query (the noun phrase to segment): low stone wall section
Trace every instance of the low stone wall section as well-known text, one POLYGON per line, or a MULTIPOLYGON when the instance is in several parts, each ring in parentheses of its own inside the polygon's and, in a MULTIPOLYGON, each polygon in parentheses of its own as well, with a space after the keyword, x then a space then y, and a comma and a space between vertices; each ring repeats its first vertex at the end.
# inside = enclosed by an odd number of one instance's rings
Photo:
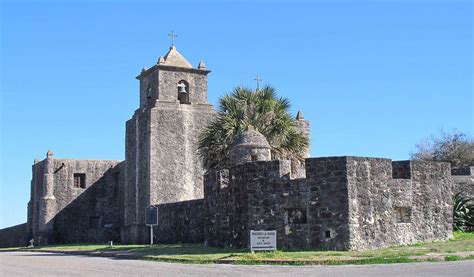
POLYGON ((0 248, 16 247, 29 245, 29 240, 27 232, 27 225, 28 224, 25 223, 6 228, 0 230, 0 248))
POLYGON ((158 206, 158 215, 159 213, 158 225, 154 230, 154 241, 161 243, 200 243, 204 242, 204 220, 205 216, 204 211, 204 200, 202 199, 193 200, 173 203, 162 204, 158 206))
POLYGON ((469 166, 471 167, 466 167, 452 170, 452 176, 454 184, 454 189, 453 191, 455 194, 460 192, 463 196, 467 197, 474 198, 474 166, 469 166))

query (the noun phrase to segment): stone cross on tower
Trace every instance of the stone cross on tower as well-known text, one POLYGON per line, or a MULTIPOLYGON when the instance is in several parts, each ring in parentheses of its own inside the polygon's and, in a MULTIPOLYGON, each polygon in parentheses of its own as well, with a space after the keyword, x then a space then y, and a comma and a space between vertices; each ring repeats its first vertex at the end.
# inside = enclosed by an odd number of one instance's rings
POLYGON ((256 75, 256 78, 254 79, 256 82, 256 91, 260 90, 259 89, 259 82, 263 80, 258 76, 260 75, 256 75))
POLYGON ((174 46, 174 38, 178 36, 176 35, 175 35, 173 30, 170 32, 172 33, 167 35, 171 37, 171 42, 172 42, 171 46, 174 46))

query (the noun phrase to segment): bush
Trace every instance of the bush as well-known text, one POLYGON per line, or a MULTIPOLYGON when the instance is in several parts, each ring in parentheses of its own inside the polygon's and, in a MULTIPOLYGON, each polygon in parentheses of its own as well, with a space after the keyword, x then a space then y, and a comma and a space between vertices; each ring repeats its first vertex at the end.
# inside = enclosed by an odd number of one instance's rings
POLYGON ((474 231, 474 199, 463 196, 460 192, 455 195, 453 199, 453 227, 455 231, 474 231))
POLYGON ((450 162, 452 168, 460 168, 474 165, 474 138, 459 131, 454 130, 450 133, 441 130, 438 136, 432 136, 424 140, 423 142, 416 145, 416 151, 410 155, 413 160, 424 160, 431 161, 450 162))

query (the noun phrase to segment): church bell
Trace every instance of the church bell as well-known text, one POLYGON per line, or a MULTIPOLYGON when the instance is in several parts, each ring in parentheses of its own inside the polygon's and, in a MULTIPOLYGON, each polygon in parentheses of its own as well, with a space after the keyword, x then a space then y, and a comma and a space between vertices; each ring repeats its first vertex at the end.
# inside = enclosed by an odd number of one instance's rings
POLYGON ((181 83, 178 87, 178 93, 180 94, 184 93, 187 93, 185 85, 181 85, 181 83))

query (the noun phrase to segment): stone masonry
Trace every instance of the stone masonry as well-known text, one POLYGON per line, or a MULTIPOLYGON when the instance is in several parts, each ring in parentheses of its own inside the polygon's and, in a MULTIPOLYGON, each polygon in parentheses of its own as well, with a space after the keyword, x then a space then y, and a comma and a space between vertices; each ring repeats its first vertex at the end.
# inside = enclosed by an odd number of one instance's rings
POLYGON ((140 107, 126 125, 126 181, 124 213, 124 226, 122 230, 126 242, 144 242, 148 241, 147 230, 144 225, 144 208, 151 204, 161 204, 203 198, 203 165, 197 151, 197 147, 199 135, 215 117, 216 113, 211 105, 207 101, 207 76, 209 72, 201 61, 199 69, 194 69, 176 49, 173 45, 164 58, 160 58, 157 64, 149 69, 144 69, 137 78, 140 82, 140 107))
POLYGON ((277 245, 282 248, 295 249, 359 250, 383 247, 395 244, 405 244, 425 241, 449 239, 452 235, 452 183, 449 164, 444 163, 404 162, 409 169, 412 177, 401 179, 393 177, 392 164, 400 163, 385 159, 353 157, 334 157, 306 159, 306 178, 290 179, 291 168, 288 161, 257 161, 235 166, 227 170, 211 171, 205 177, 205 206, 208 217, 206 236, 208 245, 219 246, 248 247, 250 230, 277 230, 277 245))
MULTIPOLYGON (((155 241, 162 243, 205 243, 212 246, 248 247, 250 230, 277 230, 277 248, 301 249, 359 250, 385 247, 390 245, 449 239, 452 235, 452 193, 461 192, 467 196, 474 196, 474 166, 451 171, 449 164, 412 161, 393 162, 382 158, 350 157, 309 158, 309 149, 305 162, 293 163, 282 160, 272 160, 271 149, 265 137, 252 127, 234 139, 229 158, 229 168, 205 171, 197 150, 199 135, 218 114, 208 102, 207 77, 210 72, 202 60, 195 69, 172 45, 166 55, 150 68, 144 68, 137 77, 140 83, 138 108, 126 125, 124 161, 64 159, 55 157, 49 150, 44 160, 35 160, 32 169, 31 196, 28 206, 28 219, 27 223, 0 230, 0 247, 27 245, 32 237, 37 244, 72 243, 103 243, 110 241, 125 243, 147 243, 150 238, 149 228, 144 223, 144 209, 149 205, 158 205, 159 225, 154 227, 155 241)), ((310 138, 310 124, 299 111, 295 123, 296 130, 310 138)))

